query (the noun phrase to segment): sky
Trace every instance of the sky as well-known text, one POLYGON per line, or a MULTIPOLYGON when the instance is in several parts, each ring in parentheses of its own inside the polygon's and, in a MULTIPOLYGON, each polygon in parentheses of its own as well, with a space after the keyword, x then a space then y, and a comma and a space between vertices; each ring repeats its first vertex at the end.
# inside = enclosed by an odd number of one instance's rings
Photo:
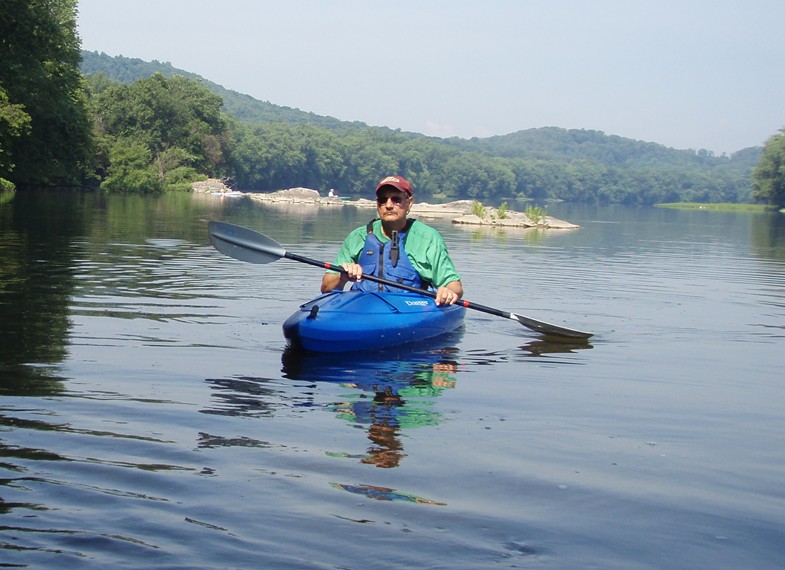
POLYGON ((785 126, 785 1, 775 0, 221 0, 79 0, 78 30, 84 50, 164 62, 256 99, 341 119, 442 137, 484 137, 549 126, 571 129, 589 129, 681 149, 706 149, 722 155, 761 144, 785 126))

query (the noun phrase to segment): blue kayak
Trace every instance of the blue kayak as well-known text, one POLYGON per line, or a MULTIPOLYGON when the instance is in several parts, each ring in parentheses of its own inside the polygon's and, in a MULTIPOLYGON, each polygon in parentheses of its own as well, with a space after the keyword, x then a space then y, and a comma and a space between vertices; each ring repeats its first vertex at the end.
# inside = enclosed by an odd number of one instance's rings
POLYGON ((293 348, 315 352, 338 352, 380 349, 386 347, 430 339, 453 331, 462 324, 466 308, 458 305, 439 306, 429 297, 407 292, 332 291, 304 304, 283 323, 284 336, 293 348))

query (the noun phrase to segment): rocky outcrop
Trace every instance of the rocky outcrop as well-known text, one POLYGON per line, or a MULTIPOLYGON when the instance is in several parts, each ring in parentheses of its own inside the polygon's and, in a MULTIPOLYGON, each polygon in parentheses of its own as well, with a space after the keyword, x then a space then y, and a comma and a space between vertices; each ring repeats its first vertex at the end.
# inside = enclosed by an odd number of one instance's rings
POLYGON ((246 195, 254 200, 270 203, 297 204, 334 205, 341 205, 349 202, 344 201, 337 197, 322 197, 317 190, 310 189, 301 187, 297 187, 269 193, 250 193, 246 195))
POLYGON ((234 192, 223 180, 217 179, 209 179, 192 183, 192 191, 195 193, 209 194, 220 193, 229 193, 234 192))
POLYGON ((254 193, 248 194, 251 199, 268 202, 308 203, 318 203, 320 200, 320 195, 318 191, 311 189, 300 187, 277 191, 270 193, 258 194, 254 193))
POLYGON ((497 211, 493 211, 485 214, 482 218, 474 214, 467 214, 453 219, 452 222, 458 224, 479 225, 504 228, 531 228, 554 229, 572 229, 579 228, 580 226, 548 216, 544 216, 535 222, 524 213, 508 211, 504 217, 499 217, 497 211))
MULTIPOLYGON (((415 202, 410 213, 412 217, 425 218, 451 218, 454 224, 473 225, 508 228, 574 229, 580 226, 548 216, 536 221, 532 220, 524 213, 507 210, 503 213, 492 207, 483 207, 482 218, 474 213, 474 200, 459 200, 442 204, 419 203, 415 202)), ((347 200, 337 197, 322 197, 317 190, 301 187, 286 189, 268 193, 241 193, 231 190, 223 181, 212 179, 192 184, 195 192, 218 195, 239 194, 257 201, 284 206, 289 204, 308 205, 349 206, 372 209, 376 209, 376 201, 367 199, 347 200)))

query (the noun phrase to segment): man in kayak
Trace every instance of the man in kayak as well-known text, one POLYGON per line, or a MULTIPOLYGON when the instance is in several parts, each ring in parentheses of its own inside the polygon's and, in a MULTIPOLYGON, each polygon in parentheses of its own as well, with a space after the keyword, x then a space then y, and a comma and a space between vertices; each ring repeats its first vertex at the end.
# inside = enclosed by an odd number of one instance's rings
POLYGON ((436 304, 455 304, 463 295, 462 283, 450 257, 445 243, 438 231, 422 222, 407 217, 414 202, 411 184, 401 176, 388 176, 380 181, 376 189, 378 218, 352 231, 346 238, 333 264, 344 267, 346 274, 329 270, 324 276, 321 287, 323 293, 344 288, 349 281, 353 282, 352 288, 371 291, 388 290, 387 286, 361 279, 364 273, 394 281, 414 287, 436 289, 436 304))

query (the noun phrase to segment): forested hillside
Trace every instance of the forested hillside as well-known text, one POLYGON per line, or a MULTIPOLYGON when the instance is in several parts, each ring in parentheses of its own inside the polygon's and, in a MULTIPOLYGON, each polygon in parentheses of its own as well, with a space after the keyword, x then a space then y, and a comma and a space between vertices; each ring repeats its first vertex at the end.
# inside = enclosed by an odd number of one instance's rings
POLYGON ((199 81, 211 91, 222 98, 224 110, 227 114, 241 121, 249 123, 259 123, 280 122, 292 125, 311 125, 339 131, 355 126, 366 127, 365 123, 349 123, 330 117, 326 117, 288 107, 276 105, 269 102, 255 99, 250 96, 227 89, 196 74, 175 68, 168 62, 164 63, 157 61, 148 62, 140 59, 121 56, 112 57, 104 53, 88 51, 82 51, 81 71, 86 75, 99 73, 114 81, 122 83, 130 83, 140 79, 148 78, 157 73, 167 77, 178 75, 199 81))
POLYGON ((510 199, 559 200, 608 203, 649 204, 666 201, 743 202, 751 200, 751 174, 762 149, 748 148, 731 156, 714 156, 709 152, 671 149, 655 143, 639 141, 588 130, 568 130, 554 127, 534 129, 483 139, 441 139, 322 116, 260 100, 232 91, 168 64, 83 51, 82 71, 86 74, 101 74, 114 81, 128 83, 157 74, 186 77, 223 98, 223 109, 234 121, 222 173, 244 190, 268 191, 289 187, 336 188, 346 196, 364 195, 379 177, 394 171, 410 178, 417 187, 420 199, 448 199, 471 198, 494 202, 510 199))
MULTIPOLYGON (((473 198, 494 205, 507 200, 564 201, 645 205, 663 202, 750 202, 753 171, 762 149, 747 148, 730 156, 715 156, 704 150, 677 150, 594 131, 541 128, 481 139, 439 138, 321 116, 241 95, 169 64, 81 51, 76 30, 76 0, 10 0, 0 27, 0 190, 36 186, 79 185, 115 192, 162 192, 190 188, 191 182, 208 177, 229 178, 236 188, 248 191, 272 191, 301 185, 323 191, 332 187, 346 197, 367 196, 379 178, 396 172, 412 180, 419 200, 438 201, 473 198)), ((770 173, 780 173, 781 153, 776 145, 759 170, 755 198, 776 203, 781 193, 778 179, 769 184, 770 173)))

